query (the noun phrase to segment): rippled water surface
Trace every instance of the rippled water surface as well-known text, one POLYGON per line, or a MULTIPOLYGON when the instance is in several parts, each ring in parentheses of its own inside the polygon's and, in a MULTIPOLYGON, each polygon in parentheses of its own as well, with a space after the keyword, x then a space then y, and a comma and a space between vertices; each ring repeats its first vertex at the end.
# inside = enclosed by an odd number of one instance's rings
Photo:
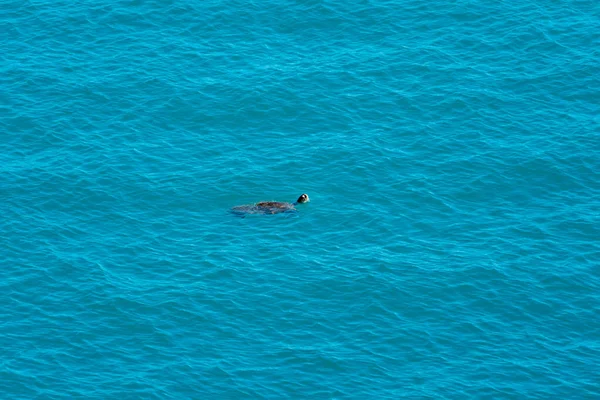
POLYGON ((264 398, 598 399, 600 393, 600 5, 597 1, 269 1, 8 1, 0 7, 0 395, 4 399, 115 398, 195 399, 264 398), (312 198, 294 213, 236 216, 230 208, 263 200, 293 201, 303 192, 312 198))

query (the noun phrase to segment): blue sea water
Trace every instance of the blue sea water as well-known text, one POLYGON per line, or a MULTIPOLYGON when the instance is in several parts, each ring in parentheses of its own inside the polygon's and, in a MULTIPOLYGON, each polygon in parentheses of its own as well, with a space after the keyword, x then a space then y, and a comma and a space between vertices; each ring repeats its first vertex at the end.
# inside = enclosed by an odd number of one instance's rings
POLYGON ((335 398, 488 399, 599 399, 600 387, 600 4, 596 1, 318 1, 85 1, 7 0, 0 7, 0 399, 120 398, 125 399, 335 398), (293 201, 303 192, 312 198, 294 214, 238 216, 229 213, 231 207, 263 200, 293 201))

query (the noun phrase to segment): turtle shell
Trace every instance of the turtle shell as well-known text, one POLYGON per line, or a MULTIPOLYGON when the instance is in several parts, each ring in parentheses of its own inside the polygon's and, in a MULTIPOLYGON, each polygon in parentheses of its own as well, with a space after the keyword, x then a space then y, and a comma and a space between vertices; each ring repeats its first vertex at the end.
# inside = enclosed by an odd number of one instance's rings
POLYGON ((266 201, 260 202, 254 204, 238 206, 232 208, 232 212, 239 215, 250 214, 276 214, 288 212, 295 212, 296 210, 294 204, 283 202, 266 201))

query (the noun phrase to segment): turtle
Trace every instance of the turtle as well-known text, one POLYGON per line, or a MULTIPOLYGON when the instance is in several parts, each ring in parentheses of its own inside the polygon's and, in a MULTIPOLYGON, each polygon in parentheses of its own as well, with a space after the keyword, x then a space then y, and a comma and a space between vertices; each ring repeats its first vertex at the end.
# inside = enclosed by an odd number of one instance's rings
POLYGON ((238 215, 253 214, 275 214, 289 212, 295 212, 296 210, 295 205, 309 202, 310 200, 307 194, 303 194, 293 203, 270 201, 262 201, 254 204, 238 206, 232 208, 232 212, 238 215))

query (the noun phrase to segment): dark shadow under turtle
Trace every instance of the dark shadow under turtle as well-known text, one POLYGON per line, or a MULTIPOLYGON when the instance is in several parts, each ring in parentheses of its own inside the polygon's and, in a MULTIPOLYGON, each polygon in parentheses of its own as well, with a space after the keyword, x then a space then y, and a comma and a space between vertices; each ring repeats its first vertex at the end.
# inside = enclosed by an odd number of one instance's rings
POLYGON ((235 215, 244 216, 250 214, 263 214, 261 215, 269 214, 292 213, 297 211, 295 205, 309 202, 310 200, 307 194, 303 194, 293 203, 270 201, 264 201, 253 204, 238 206, 232 208, 231 210, 235 215))

